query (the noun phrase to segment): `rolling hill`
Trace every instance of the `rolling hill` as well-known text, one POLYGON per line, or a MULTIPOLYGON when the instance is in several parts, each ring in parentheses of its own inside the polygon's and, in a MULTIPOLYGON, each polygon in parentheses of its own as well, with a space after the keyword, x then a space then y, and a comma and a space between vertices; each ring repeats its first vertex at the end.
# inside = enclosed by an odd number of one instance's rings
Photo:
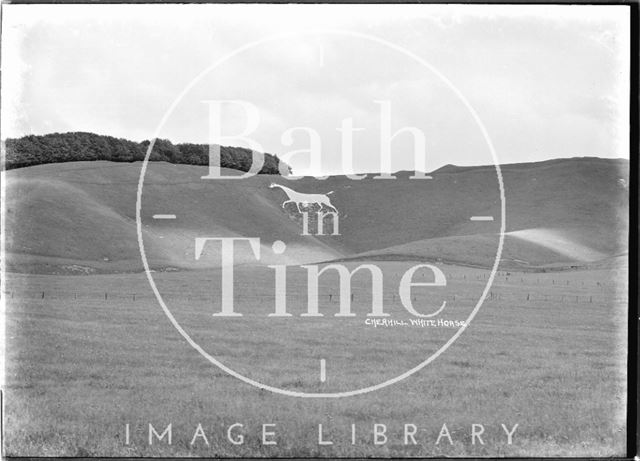
MULTIPOLYGON (((321 180, 306 177, 293 182, 279 176, 262 174, 245 180, 203 180, 207 167, 156 162, 149 164, 144 186, 142 206, 143 238, 150 265, 157 270, 219 266, 219 246, 208 244, 204 257, 194 260, 195 237, 261 237, 261 264, 295 264, 344 259, 409 259, 438 260, 489 267, 495 255, 498 240, 500 196, 494 167, 457 167, 449 165, 431 173, 432 179, 412 180, 409 172, 399 172, 395 180, 367 178, 356 182, 340 175, 321 180), (332 193, 331 200, 340 212, 339 236, 301 236, 301 218, 294 205, 280 206, 287 196, 280 190, 268 188, 272 181, 305 193, 332 193), (287 242, 287 252, 275 256, 270 246, 275 239, 287 242), (155 220, 154 214, 176 214, 176 220, 155 220), (471 216, 493 216, 495 221, 472 221, 471 216)), ((98 161, 31 166, 6 172, 6 246, 8 271, 56 273, 127 272, 142 270, 137 240, 135 216, 136 193, 141 162, 121 163, 98 161)), ((628 223, 628 161, 593 158, 576 158, 502 166, 506 203, 506 231, 502 267, 537 268, 591 264, 626 253, 628 223)), ((257 261, 247 244, 237 247, 237 262, 253 264, 257 261)), ((235 170, 224 170, 225 176, 242 174, 235 170)))

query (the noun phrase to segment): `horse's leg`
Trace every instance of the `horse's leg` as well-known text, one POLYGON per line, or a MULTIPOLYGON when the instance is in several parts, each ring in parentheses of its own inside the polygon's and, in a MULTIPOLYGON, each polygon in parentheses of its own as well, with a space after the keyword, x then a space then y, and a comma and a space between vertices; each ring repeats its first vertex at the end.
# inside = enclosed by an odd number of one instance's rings
POLYGON ((326 202, 323 202, 323 204, 332 209, 337 213, 338 213, 337 207, 336 209, 331 203, 329 199, 328 198, 326 202))

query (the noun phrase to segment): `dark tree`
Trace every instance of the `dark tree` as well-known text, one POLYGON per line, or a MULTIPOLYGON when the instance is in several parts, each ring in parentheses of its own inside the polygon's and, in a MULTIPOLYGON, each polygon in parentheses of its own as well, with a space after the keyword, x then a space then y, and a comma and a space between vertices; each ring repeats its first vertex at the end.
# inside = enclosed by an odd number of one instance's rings
MULTIPOLYGON (((102 160, 118 162, 134 162, 143 160, 150 144, 148 140, 138 143, 124 139, 83 132, 70 132, 68 133, 55 133, 44 135, 30 135, 14 139, 10 138, 5 141, 5 164, 7 170, 41 164, 80 161, 91 161, 102 160)), ((163 161, 176 164, 207 165, 209 161, 209 146, 205 144, 195 144, 187 143, 174 145, 170 140, 157 139, 150 156, 150 161, 163 161)), ((251 150, 245 148, 221 146, 220 154, 222 167, 247 171, 251 168, 252 158, 251 150)), ((276 155, 262 153, 264 161, 260 174, 279 174, 280 161, 276 155)), ((291 172, 290 166, 286 166, 286 171, 291 172)))

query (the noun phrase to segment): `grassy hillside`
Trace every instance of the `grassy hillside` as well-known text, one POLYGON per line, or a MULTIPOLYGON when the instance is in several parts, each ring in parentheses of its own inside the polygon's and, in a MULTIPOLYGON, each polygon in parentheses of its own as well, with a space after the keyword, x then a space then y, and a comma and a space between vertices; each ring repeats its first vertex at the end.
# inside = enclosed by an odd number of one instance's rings
MULTIPOLYGON (((144 188, 142 209, 145 248, 151 265, 157 269, 207 267, 219 264, 216 245, 211 245, 202 261, 194 261, 194 237, 232 236, 261 237, 263 245, 261 263, 285 262, 291 264, 356 257, 395 259, 418 258, 487 266, 492 262, 497 247, 499 226, 499 188, 493 167, 445 167, 432 173, 432 180, 410 180, 407 172, 399 173, 397 180, 366 179, 356 182, 339 175, 322 181, 310 178, 290 182, 281 176, 261 175, 244 180, 202 180, 206 167, 150 162, 144 188), (300 218, 293 205, 281 206, 286 197, 282 191, 268 187, 272 181, 305 193, 323 193, 334 191, 330 199, 340 212, 340 236, 301 237, 300 218), (283 256, 275 256, 268 245, 277 239, 285 241, 289 247, 283 256), (178 219, 167 221, 153 220, 153 214, 175 214, 178 219), (494 222, 471 221, 470 216, 494 216, 494 222)), ((135 204, 140 162, 129 164, 99 161, 32 166, 7 172, 7 236, 8 266, 10 270, 67 273, 93 271, 119 272, 141 270, 136 233, 135 204)), ((503 167, 507 210, 504 264, 522 267, 589 263, 624 253, 628 224, 628 161, 591 158, 576 158, 503 167)), ((241 262, 256 262, 247 245, 237 251, 241 262)), ((224 175, 241 174, 236 170, 225 170, 224 175)))

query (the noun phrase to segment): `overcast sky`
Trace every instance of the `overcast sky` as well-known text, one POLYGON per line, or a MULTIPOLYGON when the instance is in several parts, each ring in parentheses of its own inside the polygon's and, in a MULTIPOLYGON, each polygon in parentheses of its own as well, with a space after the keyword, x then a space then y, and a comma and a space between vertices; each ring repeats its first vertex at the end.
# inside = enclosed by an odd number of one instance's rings
MULTIPOLYGON (((288 152, 309 149, 309 134, 297 129, 288 141, 283 133, 296 126, 315 130, 321 143, 322 163, 314 167, 303 153, 288 157, 296 173, 342 173, 343 141, 339 127, 344 119, 352 119, 356 131, 353 135, 353 162, 355 171, 380 171, 381 100, 390 103, 392 132, 406 126, 424 132, 428 171, 449 163, 463 165, 492 163, 491 155, 477 123, 462 98, 473 107, 492 140, 500 163, 509 163, 575 156, 628 157, 629 8, 618 6, 275 5, 3 5, 2 70, 2 138, 67 131, 87 131, 140 141, 152 138, 165 114, 166 122, 158 134, 175 142, 206 142, 210 141, 208 100, 243 100, 255 107, 261 120, 251 137, 266 151, 286 157, 288 152), (235 54, 239 47, 282 33, 289 34, 257 43, 235 54), (168 110, 186 87, 190 88, 169 114, 168 110), (233 54, 214 69, 212 64, 229 54, 233 54)), ((391 142, 392 169, 412 169, 414 135, 404 132, 391 142)), ((247 127, 247 114, 238 106, 226 106, 222 121, 222 134, 237 134, 247 127)))

